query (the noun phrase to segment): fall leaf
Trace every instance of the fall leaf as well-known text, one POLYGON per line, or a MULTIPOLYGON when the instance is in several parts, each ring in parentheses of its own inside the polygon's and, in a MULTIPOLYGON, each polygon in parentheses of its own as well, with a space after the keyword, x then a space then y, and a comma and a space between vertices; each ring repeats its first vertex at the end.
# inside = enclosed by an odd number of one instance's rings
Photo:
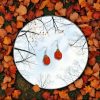
POLYGON ((43 15, 43 11, 41 10, 36 10, 35 16, 38 17, 42 16, 43 15))
POLYGON ((4 60, 7 62, 11 61, 12 60, 13 60, 12 56, 4 56, 4 60))
POLYGON ((82 28, 83 33, 84 31, 85 36, 90 36, 92 33, 92 28, 89 26, 85 26, 87 27, 82 28))
POLYGON ((100 68, 98 63, 96 63, 93 67, 93 72, 95 72, 100 71, 100 68))
POLYGON ((55 6, 55 10, 57 10, 57 11, 61 9, 62 7, 63 9, 63 3, 59 1, 60 2, 57 2, 55 6))
POLYGON ((62 8, 58 11, 60 15, 61 16, 66 16, 66 9, 62 8))
POLYGON ((39 0, 31 0, 31 2, 35 4, 39 2, 39 0))
POLYGON ((7 88, 6 91, 6 95, 11 95, 14 90, 14 88, 7 88))
POLYGON ((13 5, 11 6, 9 6, 9 10, 12 12, 14 12, 16 7, 13 5))
POLYGON ((95 57, 91 57, 89 60, 89 64, 92 66, 95 64, 96 60, 96 58, 95 57))
POLYGON ((91 75, 93 72, 93 70, 89 67, 87 67, 84 72, 86 76, 87 75, 91 75))
POLYGON ((100 19, 100 12, 94 12, 93 14, 93 18, 96 19, 100 19))
POLYGON ((17 21, 25 22, 25 18, 22 16, 17 16, 17 21))
POLYGON ((33 91, 35 92, 39 92, 40 91, 40 87, 38 85, 34 85, 32 88, 33 91))
POLYGON ((14 90, 13 94, 12 92, 12 97, 16 99, 18 99, 21 94, 21 91, 19 90, 14 90))
POLYGON ((12 33, 12 29, 11 25, 7 25, 5 28, 5 29, 7 32, 8 33, 12 33))
POLYGON ((27 13, 27 9, 24 5, 20 5, 19 8, 16 9, 16 12, 20 15, 25 15, 27 13))
POLYGON ((98 98, 99 100, 100 96, 100 91, 96 91, 96 98, 98 98))
POLYGON ((4 65, 0 64, 0 74, 3 70, 3 66, 4 65))
POLYGON ((9 67, 9 72, 12 74, 16 74, 16 72, 17 70, 15 65, 13 65, 9 67))
POLYGON ((81 8, 86 7, 87 3, 86 4, 86 0, 79 0, 79 6, 80 4, 81 8))
POLYGON ((71 91, 76 90, 76 88, 74 84, 70 84, 68 87, 69 90, 71 91))
POLYGON ((49 2, 49 0, 44 0, 41 4, 39 8, 41 11, 44 7, 45 9, 45 7, 49 2))
POLYGON ((24 5, 29 6, 30 2, 30 0, 24 0, 24 5))
POLYGON ((74 83, 77 88, 82 88, 83 84, 83 80, 82 79, 83 78, 79 79, 76 81, 74 83))
POLYGON ((6 100, 12 100, 11 96, 7 96, 3 99, 6 100))
POLYGON ((62 90, 63 91, 59 91, 59 95, 61 99, 64 99, 69 100, 68 92, 67 94, 66 91, 62 90))
POLYGON ((17 27, 18 29, 23 27, 23 22, 21 21, 17 21, 17 27))
POLYGON ((91 85, 90 83, 91 87, 97 88, 100 83, 99 80, 93 79, 95 80, 91 81, 91 85))
POLYGON ((4 19, 1 15, 0 18, 0 28, 4 23, 4 19))
POLYGON ((46 100, 50 97, 50 93, 46 91, 46 92, 43 93, 42 96, 44 100, 46 100))
POLYGON ((75 13, 70 14, 70 20, 74 22, 75 21, 77 20, 79 16, 78 13, 74 12, 75 13))
POLYGON ((100 3, 94 3, 93 7, 98 11, 100 11, 100 3))
POLYGON ((85 90, 86 93, 90 93, 92 89, 90 86, 85 86, 84 90, 85 90))
POLYGON ((3 38, 7 35, 7 33, 4 29, 0 29, 0 37, 3 38))
POLYGON ((10 21, 12 20, 13 16, 11 13, 6 13, 5 16, 5 20, 10 21))
POLYGON ((11 82, 11 80, 12 80, 10 76, 5 76, 3 82, 4 83, 11 82))
POLYGON ((7 45, 11 44, 11 38, 7 36, 3 38, 5 39, 4 40, 3 43, 7 45))

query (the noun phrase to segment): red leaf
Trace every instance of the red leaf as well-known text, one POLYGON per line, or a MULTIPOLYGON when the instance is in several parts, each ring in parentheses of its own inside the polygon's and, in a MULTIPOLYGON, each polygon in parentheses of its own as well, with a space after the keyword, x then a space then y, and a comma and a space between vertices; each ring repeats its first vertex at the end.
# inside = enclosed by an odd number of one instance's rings
POLYGON ((73 6, 70 6, 66 11, 66 16, 69 17, 73 9, 73 6))
POLYGON ((90 36, 92 33, 92 28, 88 26, 84 27, 82 29, 83 33, 84 31, 85 36, 90 36))
POLYGON ((93 14, 93 18, 96 19, 100 19, 100 12, 94 12, 93 14))
POLYGON ((10 73, 12 74, 16 74, 16 70, 17 70, 15 66, 13 65, 14 66, 10 66, 9 69, 10 73))

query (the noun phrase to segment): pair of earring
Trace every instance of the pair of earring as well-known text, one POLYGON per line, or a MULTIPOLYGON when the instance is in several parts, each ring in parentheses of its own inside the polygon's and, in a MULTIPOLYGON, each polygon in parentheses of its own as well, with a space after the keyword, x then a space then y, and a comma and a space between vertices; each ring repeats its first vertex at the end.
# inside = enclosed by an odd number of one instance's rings
MULTIPOLYGON (((57 48, 57 49, 54 53, 54 58, 58 60, 60 60, 62 58, 62 54, 60 50, 57 48)), ((45 54, 43 58, 43 62, 45 65, 49 65, 50 63, 50 57, 46 54, 46 50, 45 53, 45 54)))

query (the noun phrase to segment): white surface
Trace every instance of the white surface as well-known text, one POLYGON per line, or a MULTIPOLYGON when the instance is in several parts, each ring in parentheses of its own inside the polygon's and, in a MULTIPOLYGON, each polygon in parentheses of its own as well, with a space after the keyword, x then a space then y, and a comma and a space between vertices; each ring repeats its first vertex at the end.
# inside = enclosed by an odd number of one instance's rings
POLYGON ((68 85, 76 80, 82 73, 87 63, 88 55, 88 49, 87 42, 83 34, 77 26, 68 20, 61 17, 53 16, 44 16, 46 17, 41 17, 34 20, 28 23, 19 33, 15 41, 14 48, 14 60, 17 67, 22 76, 29 82, 35 85, 36 84, 37 84, 42 88, 48 89, 52 89, 61 88, 68 85), (62 53, 62 59, 60 60, 56 60, 54 57, 54 52, 56 51, 57 47, 57 40, 58 42, 59 49, 62 53), (51 63, 48 65, 44 65, 43 60, 44 53, 47 48, 47 54, 50 58, 51 59, 51 63), (29 32, 23 32, 25 31, 31 31, 29 32))

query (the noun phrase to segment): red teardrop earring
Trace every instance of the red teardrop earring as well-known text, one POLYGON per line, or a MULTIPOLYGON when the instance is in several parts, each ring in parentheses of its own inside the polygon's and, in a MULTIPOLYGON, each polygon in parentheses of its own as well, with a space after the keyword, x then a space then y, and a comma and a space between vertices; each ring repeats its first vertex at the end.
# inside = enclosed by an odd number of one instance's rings
POLYGON ((46 49, 45 52, 43 59, 43 62, 45 65, 49 65, 50 63, 50 58, 46 53, 46 49))
POLYGON ((57 44, 57 49, 54 54, 55 59, 59 60, 62 59, 62 55, 61 50, 60 52, 58 45, 58 41, 57 44))

